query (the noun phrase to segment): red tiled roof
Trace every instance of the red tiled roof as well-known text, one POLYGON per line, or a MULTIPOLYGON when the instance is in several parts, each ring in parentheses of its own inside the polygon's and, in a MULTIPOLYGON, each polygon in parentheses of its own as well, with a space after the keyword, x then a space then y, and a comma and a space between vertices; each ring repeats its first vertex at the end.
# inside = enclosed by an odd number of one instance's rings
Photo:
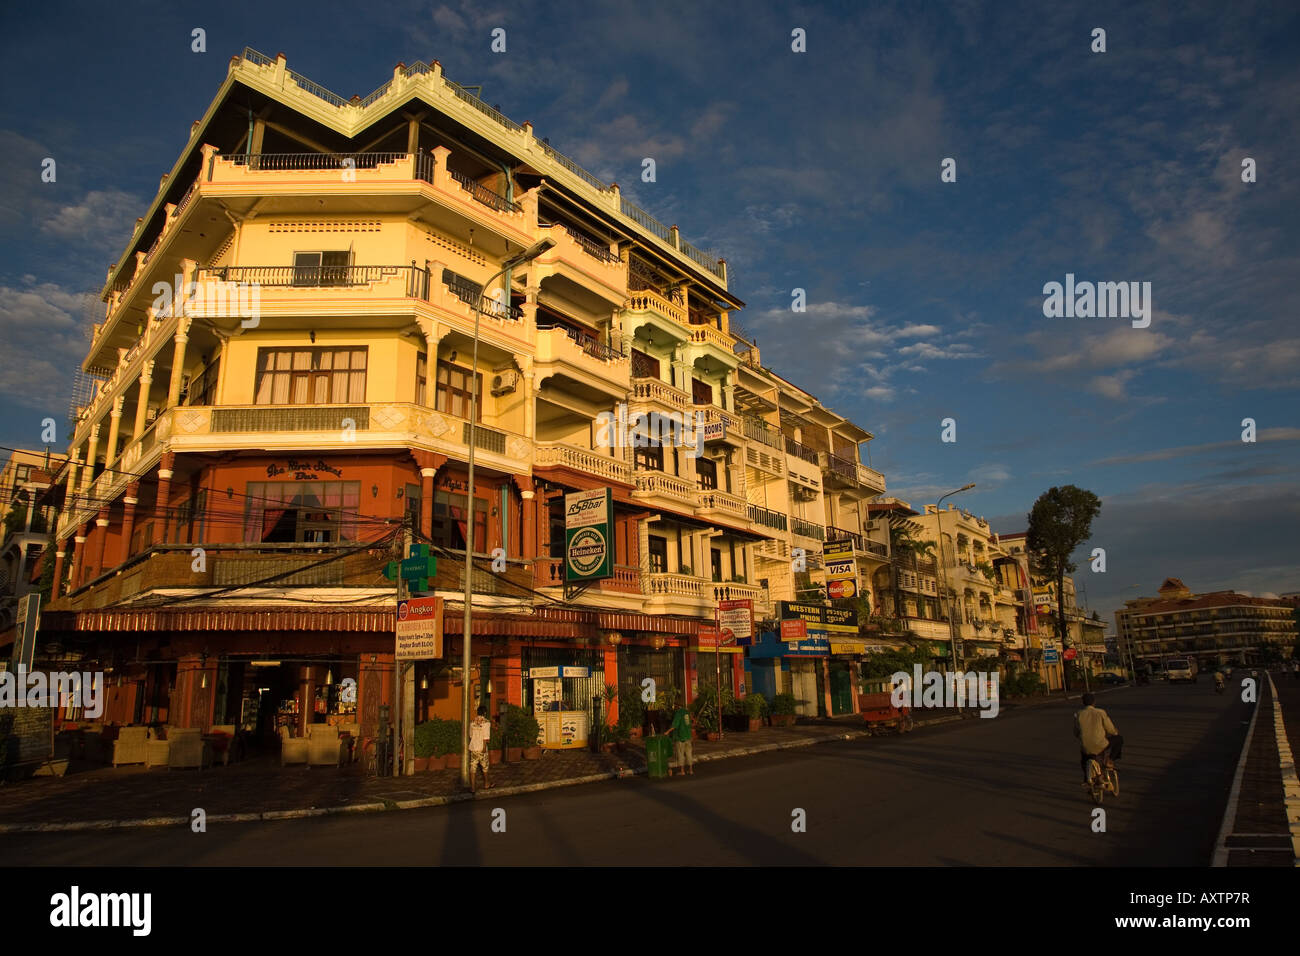
POLYGON ((1131 613, 1141 615, 1234 606, 1289 607, 1288 602, 1277 599, 1260 598, 1243 595, 1233 591, 1220 591, 1184 598, 1160 599, 1150 599, 1148 603, 1138 604, 1131 609, 1131 613))

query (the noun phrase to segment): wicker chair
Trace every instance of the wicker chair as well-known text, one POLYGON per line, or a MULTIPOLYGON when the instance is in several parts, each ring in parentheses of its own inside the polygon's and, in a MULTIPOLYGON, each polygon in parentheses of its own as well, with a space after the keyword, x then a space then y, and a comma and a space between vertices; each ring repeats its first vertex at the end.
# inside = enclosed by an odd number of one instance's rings
POLYGON ((308 760, 308 739, 291 737, 288 727, 280 727, 281 745, 281 767, 290 764, 306 764, 308 760))
POLYGON ((337 727, 319 724, 309 726, 308 751, 308 766, 341 766, 345 748, 337 727))
POLYGON ((138 763, 143 765, 146 761, 146 746, 148 742, 148 727, 123 727, 118 730, 118 736, 113 743, 112 758, 112 764, 115 768, 120 765, 138 763))
POLYGON ((196 768, 201 769, 212 764, 212 754, 210 746, 203 740, 200 728, 174 728, 169 732, 168 739, 169 746, 167 765, 169 769, 186 768, 196 768))

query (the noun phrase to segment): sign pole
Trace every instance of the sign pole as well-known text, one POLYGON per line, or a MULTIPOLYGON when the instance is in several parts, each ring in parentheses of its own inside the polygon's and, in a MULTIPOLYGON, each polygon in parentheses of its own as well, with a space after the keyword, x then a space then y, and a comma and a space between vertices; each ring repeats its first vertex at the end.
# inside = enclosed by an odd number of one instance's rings
POLYGON ((718 605, 715 601, 715 638, 716 642, 715 649, 715 680, 716 708, 715 719, 717 723, 719 739, 722 738, 721 702, 720 691, 720 658, 722 643, 718 605))

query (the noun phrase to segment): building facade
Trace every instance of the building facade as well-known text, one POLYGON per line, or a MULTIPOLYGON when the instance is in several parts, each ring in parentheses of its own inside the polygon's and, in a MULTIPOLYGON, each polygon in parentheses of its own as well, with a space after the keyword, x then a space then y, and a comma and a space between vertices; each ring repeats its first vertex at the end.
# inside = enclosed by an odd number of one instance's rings
POLYGON ((1139 665, 1162 665, 1167 658, 1189 656, 1196 658, 1201 669, 1208 670, 1224 665, 1251 665, 1291 659, 1298 638, 1294 600, 1251 597, 1230 590, 1195 594, 1178 578, 1166 578, 1155 596, 1132 599, 1115 612, 1117 640, 1121 655, 1139 665))
MULTIPOLYGON (((743 304, 727 290, 726 262, 700 250, 539 139, 443 76, 439 63, 402 66, 371 96, 345 101, 290 70, 284 58, 240 55, 106 280, 103 315, 81 370, 97 382, 56 478, 65 498, 56 529, 53 598, 41 624, 46 651, 109 673, 108 722, 239 725, 258 738, 322 721, 355 723, 371 738, 402 681, 406 730, 425 716, 459 716, 464 693, 490 706, 534 704, 532 669, 566 667, 565 705, 611 721, 618 706, 593 704, 607 686, 639 691, 644 676, 692 696, 719 679, 738 694, 752 687, 742 647, 721 647, 710 625, 720 601, 750 600, 759 621, 774 619, 776 601, 796 597, 795 548, 815 556, 826 540, 851 540, 867 581, 885 556, 863 536, 864 501, 884 491, 884 478, 860 461, 869 434, 768 370, 730 321, 743 304), (446 600, 443 657, 402 668, 394 661, 394 586, 384 573, 410 540, 427 544, 440 560, 427 589, 446 600), (612 501, 611 575, 578 590, 565 582, 565 495, 608 488, 612 501), (471 520, 474 531, 472 670, 461 673, 463 561, 471 520), (543 254, 491 280, 505 259, 546 239, 543 254), (470 443, 476 455, 473 501, 467 494, 470 443), (338 690, 355 681, 355 702, 338 690)), ((771 676, 777 689, 792 688, 788 663, 771 676)))

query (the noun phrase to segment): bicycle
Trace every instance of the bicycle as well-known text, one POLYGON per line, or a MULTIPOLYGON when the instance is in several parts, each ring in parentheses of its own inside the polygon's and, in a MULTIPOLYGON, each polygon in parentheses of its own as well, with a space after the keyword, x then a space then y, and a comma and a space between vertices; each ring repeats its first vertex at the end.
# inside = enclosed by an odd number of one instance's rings
POLYGON ((1088 765, 1088 787, 1093 800, 1098 804, 1102 804, 1105 793, 1109 792, 1114 796, 1119 796, 1119 783, 1117 770, 1111 758, 1108 749, 1101 754, 1089 756, 1088 765))

